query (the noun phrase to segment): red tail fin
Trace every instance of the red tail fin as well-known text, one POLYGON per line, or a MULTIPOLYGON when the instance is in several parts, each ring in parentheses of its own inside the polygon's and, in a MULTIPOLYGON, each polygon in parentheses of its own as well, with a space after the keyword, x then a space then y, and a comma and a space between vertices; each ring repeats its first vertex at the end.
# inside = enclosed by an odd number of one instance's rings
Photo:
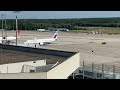
MULTIPOLYGON (((17 34, 17 38, 20 38, 20 30, 18 28, 17 34)), ((16 33, 15 36, 13 37, 16 37, 16 33)))
POLYGON ((17 33, 17 37, 20 38, 20 30, 18 29, 17 33))
POLYGON ((57 30, 53 36, 54 39, 57 39, 58 35, 58 31, 57 30))
POLYGON ((19 38, 20 36, 20 30, 18 30, 17 35, 19 38))
POLYGON ((57 38, 57 34, 56 36, 55 34, 53 38, 56 39, 57 38))

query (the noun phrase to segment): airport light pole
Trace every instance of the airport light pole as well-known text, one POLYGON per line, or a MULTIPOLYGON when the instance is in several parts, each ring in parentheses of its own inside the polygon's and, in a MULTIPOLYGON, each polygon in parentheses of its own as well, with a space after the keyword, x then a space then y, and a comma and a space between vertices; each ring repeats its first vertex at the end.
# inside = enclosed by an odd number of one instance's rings
POLYGON ((26 30, 26 25, 27 19, 25 19, 25 32, 26 30))
POLYGON ((2 45, 3 43, 3 15, 5 14, 2 14, 2 45))
POLYGON ((6 14, 2 14, 2 45, 3 43, 3 16, 5 16, 5 31, 6 29, 6 14))
POLYGON ((17 34, 18 30, 17 19, 17 13, 16 16, 16 47, 17 45, 17 34))
POLYGON ((19 11, 14 11, 15 14, 16 12, 16 47, 17 45, 17 35, 18 29, 17 18, 17 13, 21 12, 19 11))
MULTIPOLYGON (((6 27, 7 29, 6 24, 6 13, 5 15, 5 37, 7 37, 7 36, 6 27)), ((6 39, 7 41, 7 38, 6 39)))

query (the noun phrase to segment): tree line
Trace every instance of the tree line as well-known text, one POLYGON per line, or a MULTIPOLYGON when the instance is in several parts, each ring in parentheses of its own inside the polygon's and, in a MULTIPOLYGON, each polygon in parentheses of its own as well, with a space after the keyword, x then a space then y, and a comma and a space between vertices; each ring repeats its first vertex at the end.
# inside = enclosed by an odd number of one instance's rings
MULTIPOLYGON (((119 27, 120 25, 120 18, 118 17, 116 18, 84 18, 68 19, 18 19, 18 28, 22 30, 35 30, 41 28, 48 29, 48 27, 59 28, 67 28, 71 30, 81 29, 76 27, 119 27)), ((15 30, 16 28, 16 24, 15 19, 7 19, 6 22, 7 30, 15 30)), ((0 28, 2 28, 2 22, 0 19, 0 28)))

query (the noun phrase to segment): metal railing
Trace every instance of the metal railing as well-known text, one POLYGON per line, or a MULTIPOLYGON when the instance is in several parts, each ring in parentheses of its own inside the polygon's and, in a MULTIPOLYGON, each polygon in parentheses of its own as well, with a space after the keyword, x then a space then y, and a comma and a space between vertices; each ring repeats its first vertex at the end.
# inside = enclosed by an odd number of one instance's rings
POLYGON ((22 70, 21 68, 21 73, 29 73, 34 71, 35 73, 35 66, 27 65, 23 65, 22 70))
POLYGON ((82 75, 83 80, 86 76, 87 77, 93 79, 120 79, 120 67, 115 65, 102 64, 98 64, 93 62, 88 62, 82 61, 81 64, 80 71, 79 69, 79 74, 82 75))

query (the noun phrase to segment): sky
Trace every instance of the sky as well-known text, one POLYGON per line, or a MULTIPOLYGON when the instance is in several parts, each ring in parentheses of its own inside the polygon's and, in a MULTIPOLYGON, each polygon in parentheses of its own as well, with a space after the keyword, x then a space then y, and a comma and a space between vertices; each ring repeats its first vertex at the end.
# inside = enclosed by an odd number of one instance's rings
MULTIPOLYGON (((18 19, 56 19, 71 18, 95 18, 110 17, 120 17, 120 11, 22 11, 18 13, 18 15, 17 13, 18 19)), ((16 15, 16 13, 13 12, 13 11, 0 11, 0 16, 1 14, 0 19, 1 19, 2 14, 6 14, 6 19, 15 19, 16 15)))

